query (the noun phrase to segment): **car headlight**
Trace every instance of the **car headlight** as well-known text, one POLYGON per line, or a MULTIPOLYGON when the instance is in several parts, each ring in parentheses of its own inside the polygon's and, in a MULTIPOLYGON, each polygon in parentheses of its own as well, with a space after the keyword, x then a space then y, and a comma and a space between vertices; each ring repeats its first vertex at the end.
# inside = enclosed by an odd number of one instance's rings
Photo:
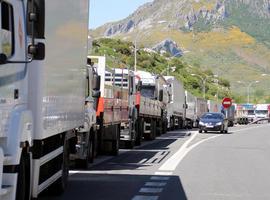
POLYGON ((199 126, 200 125, 204 126, 206 124, 202 122, 199 122, 199 126))
POLYGON ((223 124, 221 123, 223 122, 219 122, 215 124, 218 125, 218 126, 223 124))

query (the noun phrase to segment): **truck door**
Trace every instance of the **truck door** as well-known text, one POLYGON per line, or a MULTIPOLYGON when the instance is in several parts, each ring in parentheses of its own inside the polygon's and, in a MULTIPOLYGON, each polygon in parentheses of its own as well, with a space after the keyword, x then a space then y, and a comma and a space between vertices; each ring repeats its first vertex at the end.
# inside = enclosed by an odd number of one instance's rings
MULTIPOLYGON (((18 61, 25 60, 25 31, 24 29, 25 17, 23 14, 23 1, 10 0, 8 1, 0 1, 0 51, 1 57, 4 56, 10 61, 18 61)), ((13 63, 2 63, 0 66, 0 111, 4 114, 0 115, 0 120, 4 126, 14 106, 26 102, 26 97, 22 95, 26 93, 27 83, 25 79, 26 77, 26 68, 25 64, 13 63)), ((5 127, 0 127, 0 137, 2 131, 5 130, 5 127)))

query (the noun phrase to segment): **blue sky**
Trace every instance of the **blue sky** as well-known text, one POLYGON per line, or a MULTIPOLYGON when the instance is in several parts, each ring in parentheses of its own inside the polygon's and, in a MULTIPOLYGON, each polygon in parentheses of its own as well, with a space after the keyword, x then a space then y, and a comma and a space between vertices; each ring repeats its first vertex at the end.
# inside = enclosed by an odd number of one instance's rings
POLYGON ((147 2, 151 2, 154 0, 90 0, 90 16, 89 27, 91 28, 95 28, 108 22, 117 21, 126 17, 133 12, 141 5, 142 5, 147 2))

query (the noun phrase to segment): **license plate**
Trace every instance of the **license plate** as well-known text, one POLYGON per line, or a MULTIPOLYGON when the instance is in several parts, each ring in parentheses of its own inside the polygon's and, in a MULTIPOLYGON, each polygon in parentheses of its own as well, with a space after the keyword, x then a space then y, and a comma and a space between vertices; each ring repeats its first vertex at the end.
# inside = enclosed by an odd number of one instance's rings
POLYGON ((205 126, 208 128, 213 128, 215 126, 209 125, 205 126))

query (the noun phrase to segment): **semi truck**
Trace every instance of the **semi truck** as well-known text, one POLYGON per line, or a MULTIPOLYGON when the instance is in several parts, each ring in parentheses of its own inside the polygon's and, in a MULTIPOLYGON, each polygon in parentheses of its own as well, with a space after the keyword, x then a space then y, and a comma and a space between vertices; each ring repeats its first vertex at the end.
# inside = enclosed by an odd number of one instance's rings
POLYGON ((137 120, 138 111, 138 107, 136 103, 136 98, 138 94, 138 87, 136 87, 135 79, 135 75, 133 71, 126 68, 127 69, 121 68, 115 68, 114 67, 113 72, 106 72, 105 80, 105 84, 106 83, 110 85, 114 85, 121 88, 121 92, 128 100, 129 101, 125 102, 125 106, 121 106, 121 116, 122 116, 120 136, 120 147, 127 148, 133 148, 135 144, 139 145, 139 144, 135 142, 138 141, 138 131, 136 131, 136 126, 138 126, 136 122, 137 120), (122 117, 125 116, 124 118, 122 117))
POLYGON ((222 105, 221 108, 221 112, 225 115, 228 120, 228 125, 229 127, 233 127, 236 121, 235 114, 236 116, 236 105, 234 104, 231 105, 233 106, 229 106, 231 107, 225 109, 222 105))
POLYGON ((256 120, 260 119, 264 119, 269 117, 269 104, 257 104, 255 108, 255 116, 256 120))
POLYGON ((178 81, 175 77, 171 76, 165 76, 165 78, 168 84, 169 98, 169 102, 167 106, 167 114, 168 128, 171 130, 183 128, 183 127, 185 123, 185 97, 185 91, 183 86, 181 82, 178 81))
POLYGON ((190 128, 194 128, 192 127, 196 126, 196 122, 197 118, 196 113, 196 97, 189 92, 187 91, 185 91, 185 96, 186 100, 185 107, 185 123, 186 121, 185 127, 190 128))
POLYGON ((85 125, 86 107, 90 105, 92 100, 86 103, 87 52, 88 20, 88 0, 61 0, 55 1, 33 0, 18 1, 12 0, 0 1, 1 28, 0 49, 0 158, 0 200, 24 200, 38 197, 41 192, 49 188, 57 192, 62 192, 65 188, 68 180, 69 160, 69 153, 76 153, 77 133, 85 125), (63 8, 59 13, 59 8, 63 8))
POLYGON ((167 87, 166 86, 166 81, 163 76, 152 75, 151 73, 143 71, 136 71, 135 74, 137 78, 136 81, 137 87, 139 83, 140 90, 138 99, 138 103, 139 107, 137 121, 139 130, 137 132, 142 135, 139 136, 140 140, 142 137, 147 140, 154 140, 157 135, 161 134, 166 132, 167 126, 167 105, 169 100, 167 87))
POLYGON ((237 104, 236 107, 236 113, 235 117, 238 124, 247 124, 251 122, 255 121, 255 109, 256 105, 252 104, 237 104))
POLYGON ((130 112, 134 109, 133 97, 134 85, 129 83, 133 81, 127 80, 134 78, 131 74, 126 76, 122 70, 121 74, 119 70, 120 69, 110 68, 106 66, 106 56, 89 56, 97 73, 100 77, 100 96, 97 102, 97 124, 99 128, 98 133, 97 141, 98 151, 99 154, 104 154, 117 155, 119 150, 120 142, 120 138, 126 139, 133 144, 134 138, 134 126, 132 125, 132 121, 130 112), (122 82, 125 80, 127 83, 122 82))

